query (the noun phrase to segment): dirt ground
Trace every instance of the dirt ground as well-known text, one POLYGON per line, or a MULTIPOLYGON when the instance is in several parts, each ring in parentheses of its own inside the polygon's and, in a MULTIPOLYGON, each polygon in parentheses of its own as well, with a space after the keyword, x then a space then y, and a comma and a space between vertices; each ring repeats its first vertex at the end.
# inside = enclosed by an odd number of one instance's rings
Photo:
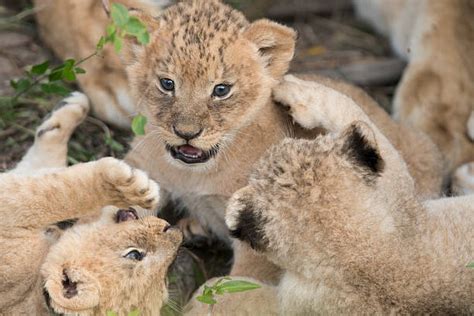
MULTIPOLYGON (((276 1, 264 0, 229 0, 228 2, 245 12, 250 18, 267 17, 295 28, 299 35, 296 55, 291 67, 292 72, 314 72, 349 81, 364 88, 388 111, 395 88, 405 64, 391 55, 389 45, 386 40, 375 34, 365 25, 356 19, 352 10, 350 0, 292 0, 280 0, 276 1)), ((33 14, 29 1, 0 0, 0 97, 11 95, 10 80, 24 76, 25 67, 48 59, 55 60, 51 53, 44 48, 36 32, 33 14)), ((179 305, 189 296, 195 287, 209 277, 225 273, 231 264, 232 254, 228 246, 211 238, 197 236, 187 242, 171 273, 172 295, 179 305)), ((0 103, 0 172, 13 167, 33 141, 35 128, 59 99, 38 99, 23 99, 21 104, 12 109, 6 108, 0 103)), ((96 159, 105 156, 123 157, 128 148, 128 143, 132 137, 130 132, 113 128, 90 116, 76 131, 70 143, 69 162, 74 163, 96 159)), ((171 214, 175 209, 170 205, 171 214)))

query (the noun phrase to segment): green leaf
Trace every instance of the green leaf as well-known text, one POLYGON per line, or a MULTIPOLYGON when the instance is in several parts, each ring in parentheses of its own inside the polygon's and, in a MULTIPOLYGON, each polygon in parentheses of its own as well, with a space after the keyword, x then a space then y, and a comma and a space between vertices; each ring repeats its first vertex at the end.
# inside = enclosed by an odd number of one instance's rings
POLYGON ((48 78, 49 81, 52 82, 57 81, 62 79, 63 75, 63 68, 60 68, 60 69, 52 71, 49 75, 48 78))
POLYGON ((103 36, 102 35, 99 41, 96 46, 96 50, 99 51, 101 51, 103 48, 106 42, 106 38, 103 36))
POLYGON ((82 68, 78 67, 77 66, 74 70, 75 73, 78 74, 85 74, 86 72, 87 71, 82 68))
POLYGON ((108 37, 104 38, 104 43, 112 40, 116 33, 116 26, 113 24, 111 24, 107 26, 106 31, 107 36, 108 37))
POLYGON ((136 37, 139 43, 143 45, 147 45, 150 41, 150 37, 148 32, 147 32, 139 34, 137 37, 136 37))
POLYGON ((31 86, 32 82, 28 79, 24 79, 26 78, 22 79, 21 79, 15 82, 11 82, 12 87, 15 89, 16 93, 20 93, 26 91, 31 86))
POLYGON ((119 36, 115 36, 113 40, 114 48, 117 53, 119 53, 121 50, 123 46, 123 39, 119 36))
POLYGON ((215 299, 210 296, 201 295, 201 296, 196 297, 197 300, 205 304, 212 305, 216 304, 218 302, 215 299))
POLYGON ((133 118, 131 127, 134 134, 138 136, 146 134, 144 129, 147 122, 147 118, 144 116, 140 114, 139 114, 133 118))
POLYGON ((70 92, 71 91, 67 88, 59 84, 53 83, 44 83, 46 84, 41 84, 41 89, 44 93, 51 94, 56 94, 62 96, 67 96, 70 92))
POLYGON ((470 268, 474 268, 474 262, 472 262, 468 264, 467 267, 470 268))
POLYGON ((106 316, 118 316, 117 313, 116 313, 112 311, 107 311, 106 316))
POLYGON ((45 73, 48 69, 49 65, 49 61, 46 61, 40 64, 34 65, 31 70, 31 73, 35 75, 41 75, 45 73))
POLYGON ((137 310, 135 310, 130 312, 129 311, 128 316, 139 316, 140 312, 137 310))
POLYGON ((134 17, 132 16, 124 27, 124 30, 128 33, 132 35, 136 35, 147 31, 145 25, 136 17, 134 17))
POLYGON ((74 65, 77 62, 73 59, 67 59, 64 63, 64 65, 63 63, 65 69, 72 69, 74 65))
POLYGON ((213 294, 213 288, 209 287, 206 285, 204 285, 203 294, 205 296, 212 296, 213 294))
POLYGON ((224 292, 231 293, 242 292, 246 291, 253 290, 260 288, 261 286, 257 284, 251 282, 239 280, 231 280, 218 285, 218 289, 224 292))
POLYGON ((66 68, 68 69, 64 69, 62 75, 63 79, 69 81, 76 81, 76 79, 77 79, 73 69, 72 69, 66 68))
POLYGON ((128 10, 126 7, 121 4, 117 3, 113 3, 112 5, 111 12, 111 16, 113 21, 117 26, 122 27, 126 25, 129 19, 129 15, 128 10))

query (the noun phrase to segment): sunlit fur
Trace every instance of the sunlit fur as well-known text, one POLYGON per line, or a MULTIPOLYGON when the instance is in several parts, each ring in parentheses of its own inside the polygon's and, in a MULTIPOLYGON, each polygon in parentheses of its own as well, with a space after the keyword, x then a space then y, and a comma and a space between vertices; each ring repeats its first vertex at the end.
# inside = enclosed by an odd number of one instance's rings
MULTIPOLYGON (((280 315, 302 315, 325 314, 331 315, 390 314, 473 314, 472 293, 474 286, 474 273, 465 266, 473 260, 474 246, 474 195, 425 201, 415 189, 415 182, 400 154, 356 103, 338 92, 314 82, 305 82, 288 75, 274 98, 289 106, 293 118, 308 128, 322 125, 331 132, 314 140, 285 140, 282 144, 272 147, 257 165, 249 180, 249 185, 234 194, 227 209, 226 222, 232 231, 246 224, 241 215, 244 211, 254 213, 252 226, 263 241, 258 251, 285 271, 279 286, 280 315)), ((251 239, 256 234, 248 233, 242 240, 251 239)))
POLYGON ((143 173, 114 158, 107 158, 66 168, 67 142, 74 129, 85 117, 89 108, 88 101, 84 94, 74 93, 60 103, 50 116, 37 130, 34 144, 15 169, 0 176, 0 247, 2 254, 0 265, 0 315, 50 315, 50 308, 57 313, 85 315, 105 315, 108 310, 124 315, 137 308, 142 315, 157 315, 162 304, 167 298, 165 275, 181 241, 181 234, 175 230, 164 231, 168 224, 164 221, 153 216, 153 212, 141 208, 155 209, 159 200, 159 186, 143 173), (118 207, 126 208, 133 205, 140 219, 117 222, 118 207), (135 261, 124 257, 131 248, 147 253, 142 261, 135 261))

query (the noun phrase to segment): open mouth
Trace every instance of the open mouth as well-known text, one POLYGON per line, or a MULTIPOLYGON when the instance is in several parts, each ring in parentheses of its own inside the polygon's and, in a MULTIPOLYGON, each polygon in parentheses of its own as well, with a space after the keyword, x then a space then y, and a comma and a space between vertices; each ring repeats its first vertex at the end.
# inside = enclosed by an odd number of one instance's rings
POLYGON ((196 147, 186 144, 187 145, 175 146, 166 145, 167 150, 168 150, 173 158, 181 161, 188 164, 205 163, 216 155, 218 150, 218 145, 209 150, 205 151, 196 147))

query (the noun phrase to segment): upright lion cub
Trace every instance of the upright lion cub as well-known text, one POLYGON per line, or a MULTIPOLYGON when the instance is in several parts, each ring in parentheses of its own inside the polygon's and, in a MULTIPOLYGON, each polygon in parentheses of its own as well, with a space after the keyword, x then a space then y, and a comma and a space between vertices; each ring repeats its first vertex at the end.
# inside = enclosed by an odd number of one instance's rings
POLYGON ((150 180, 145 173, 113 158, 107 158, 66 168, 67 142, 72 132, 85 116, 88 109, 87 98, 81 94, 75 94, 65 100, 37 130, 35 142, 16 169, 9 173, 0 175, 0 249, 2 253, 0 264, 0 315, 48 315, 52 312, 64 314, 87 315, 105 315, 108 310, 124 315, 137 308, 142 315, 157 315, 167 295, 165 278, 168 266, 174 260, 182 235, 167 224, 139 207, 153 209, 157 206, 159 189, 156 183, 150 180))
MULTIPOLYGON (((229 237, 224 222, 224 211, 228 200, 235 191, 246 185, 248 176, 255 162, 262 157, 268 148, 287 137, 316 137, 322 130, 305 131, 291 120, 287 113, 272 100, 271 92, 287 71, 294 52, 296 33, 290 28, 265 19, 250 22, 238 11, 216 0, 193 0, 175 4, 154 17, 144 12, 135 12, 148 26, 150 33, 150 44, 144 47, 131 40, 126 43, 123 59, 128 63, 126 69, 130 82, 130 90, 135 99, 140 101, 140 111, 149 118, 145 136, 136 138, 126 159, 131 164, 149 172, 160 184, 164 194, 180 200, 202 224, 224 239, 229 237)), ((323 82, 353 97, 403 154, 416 180, 416 188, 426 197, 440 194, 443 170, 436 148, 426 137, 392 120, 371 98, 355 87, 319 77, 312 77, 314 81, 323 82)), ((263 258, 245 245, 235 242, 236 256, 232 274, 277 281, 281 271, 262 263, 263 258)))
POLYGON ((234 236, 247 243, 285 270, 279 287, 280 315, 345 314, 474 314, 474 272, 466 266, 474 257, 474 195, 425 201, 421 200, 414 187, 414 181, 401 155, 370 119, 351 98, 323 85, 286 76, 284 83, 273 92, 276 100, 290 107, 291 114, 296 121, 307 128, 322 126, 330 133, 313 140, 285 140, 282 144, 272 147, 260 161, 250 179, 249 185, 236 192, 229 203, 226 221, 234 236))

